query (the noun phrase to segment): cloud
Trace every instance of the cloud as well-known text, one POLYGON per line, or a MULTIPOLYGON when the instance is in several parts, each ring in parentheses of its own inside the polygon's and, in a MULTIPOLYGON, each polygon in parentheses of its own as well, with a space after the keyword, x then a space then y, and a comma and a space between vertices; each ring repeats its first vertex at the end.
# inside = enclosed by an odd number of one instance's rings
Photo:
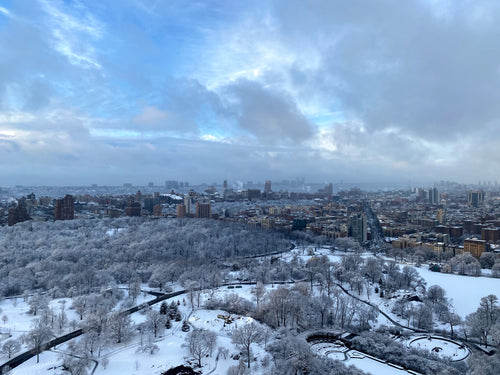
POLYGON ((440 2, 427 2, 421 1, 403 2, 381 1, 377 2, 341 1, 317 2, 306 9, 298 2, 278 2, 275 15, 279 22, 281 32, 299 48, 313 44, 322 57, 317 69, 309 70, 298 69, 303 76, 302 80, 313 85, 318 96, 332 100, 353 120, 362 120, 368 130, 396 128, 413 136, 430 140, 439 137, 446 142, 474 131, 500 116, 500 107, 493 105, 500 99, 499 70, 500 51, 496 42, 500 36, 498 2, 454 2, 447 8, 440 2))
POLYGON ((168 118, 168 113, 157 108, 153 106, 146 106, 139 115, 136 116, 133 120, 133 122, 139 125, 149 127, 156 127, 165 122, 168 118))
POLYGON ((246 80, 239 80, 227 86, 225 92, 233 99, 237 114, 237 121, 240 128, 255 136, 258 140, 264 143, 281 143, 285 141, 291 141, 295 143, 299 143, 310 137, 313 133, 313 126, 300 111, 292 98, 285 93, 264 87, 258 83, 246 80))
POLYGON ((73 8, 67 7, 61 2, 43 0, 39 0, 41 7, 48 16, 48 22, 52 35, 54 49, 63 55, 73 64, 86 69, 100 69, 102 68, 95 55, 94 49, 91 44, 86 42, 86 38, 98 39, 102 37, 103 33, 103 27, 91 13, 81 4, 77 7, 73 8))
POLYGON ((7 17, 11 17, 12 16, 10 12, 7 8, 0 6, 0 13, 1 13, 5 16, 7 17))
POLYGON ((259 179, 258 174, 287 178, 298 175, 323 180, 341 178, 345 180, 405 179, 411 173, 415 179, 497 179, 500 102, 500 2, 488 1, 315 1, 276 0, 241 3, 225 2, 206 3, 153 2, 147 6, 136 0, 99 3, 66 2, 57 0, 17 1, 0 8, 0 43, 4 52, 0 56, 0 130, 6 175, 21 176, 12 169, 15 163, 28 171, 33 160, 39 170, 56 173, 56 165, 76 176, 76 169, 96 178, 130 179, 135 175, 147 181, 147 174, 181 174, 188 170, 209 180, 218 176, 259 179))

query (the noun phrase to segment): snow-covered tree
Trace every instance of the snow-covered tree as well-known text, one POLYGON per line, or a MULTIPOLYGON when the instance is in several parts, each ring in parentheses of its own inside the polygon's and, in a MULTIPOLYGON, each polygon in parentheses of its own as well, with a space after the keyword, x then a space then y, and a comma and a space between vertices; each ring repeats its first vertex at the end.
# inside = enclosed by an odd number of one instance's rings
POLYGON ((262 339, 263 332, 262 328, 258 325, 253 322, 252 323, 246 324, 234 330, 233 331, 231 336, 232 340, 243 353, 247 361, 247 367, 250 368, 251 360, 251 344, 255 343, 259 343, 262 339))

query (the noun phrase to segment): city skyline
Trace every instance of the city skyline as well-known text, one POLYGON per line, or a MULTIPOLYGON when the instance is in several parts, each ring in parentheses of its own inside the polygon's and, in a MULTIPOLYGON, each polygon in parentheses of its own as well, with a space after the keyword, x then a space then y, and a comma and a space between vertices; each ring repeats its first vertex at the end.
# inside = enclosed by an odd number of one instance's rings
POLYGON ((160 184, 167 179, 181 179, 195 183, 232 180, 276 181, 302 176, 308 181, 366 183, 425 186, 446 179, 474 185, 477 181, 497 181, 500 162, 498 123, 500 116, 500 49, 497 42, 500 31, 500 3, 484 1, 316 1, 305 3, 298 1, 172 1, 6 1, 0 4, 0 101, 0 186, 29 185, 121 185, 126 182, 139 186, 150 181, 160 184))

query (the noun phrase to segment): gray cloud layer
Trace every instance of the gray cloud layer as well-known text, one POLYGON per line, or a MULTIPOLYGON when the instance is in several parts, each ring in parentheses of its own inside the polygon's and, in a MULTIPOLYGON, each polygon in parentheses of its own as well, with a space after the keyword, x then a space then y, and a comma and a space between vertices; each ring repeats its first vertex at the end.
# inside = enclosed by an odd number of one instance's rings
POLYGON ((155 9, 136 2, 81 3, 78 7, 68 3, 41 0, 15 2, 8 14, 0 13, 0 83, 0 165, 4 171, 0 184, 29 183, 30 177, 42 184, 67 178, 89 183, 155 180, 152 176, 186 179, 258 178, 256 170, 265 178, 303 175, 311 179, 364 181, 384 179, 426 181, 449 179, 472 181, 497 178, 500 165, 499 143, 500 89, 500 4, 496 1, 360 1, 303 1, 281 0, 239 6, 219 4, 214 8, 192 3, 187 9, 172 3, 160 3, 155 9))

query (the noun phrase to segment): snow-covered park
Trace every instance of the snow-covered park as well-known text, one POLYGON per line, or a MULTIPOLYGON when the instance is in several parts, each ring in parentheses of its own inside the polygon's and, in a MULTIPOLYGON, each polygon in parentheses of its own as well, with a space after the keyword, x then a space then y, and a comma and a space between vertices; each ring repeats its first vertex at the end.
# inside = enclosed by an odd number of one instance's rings
MULTIPOLYGON (((230 314, 222 310, 208 310, 203 307, 212 299, 222 300, 236 296, 256 305, 255 285, 231 285, 203 291, 199 297, 199 303, 188 293, 167 300, 178 305, 183 320, 189 323, 191 330, 198 328, 215 332, 218 343, 211 354, 200 358, 202 374, 226 374, 231 367, 239 364, 240 351, 232 340, 232 331, 248 324, 259 324, 250 316, 230 314)), ((182 321, 178 320, 153 338, 144 337, 136 332, 129 342, 110 345, 103 350, 101 355, 95 356, 89 369, 95 374, 107 374, 160 375, 173 367, 185 364, 196 367, 196 362, 190 354, 185 342, 189 333, 182 330, 182 321), (144 340, 150 340, 148 350, 144 350, 144 340)), ((499 294, 500 280, 487 277, 462 276, 432 272, 424 266, 415 268, 428 286, 439 285, 446 291, 446 296, 452 299, 454 310, 463 318, 476 310, 482 297, 489 294, 499 294)), ((317 343, 312 346, 314 352, 373 374, 399 375, 408 372, 400 367, 356 350, 350 350, 341 343, 317 343)), ((2 320, 0 329, 5 338, 18 339, 30 330, 36 317, 30 312, 29 298, 18 297, 1 300, 0 304, 2 320)), ((10 372, 14 375, 60 374, 64 357, 76 354, 71 349, 71 342, 41 353, 39 364, 35 356, 10 372)), ((429 341, 426 335, 409 342, 408 347, 424 348, 457 361, 466 358, 469 353, 461 344, 435 338, 429 341)), ((49 300, 49 306, 56 318, 64 312, 65 322, 55 333, 59 336, 77 328, 81 316, 71 307, 73 300, 69 298, 49 300)), ((282 256, 282 260, 291 261, 295 257, 305 264, 312 258, 324 255, 332 262, 340 262, 346 254, 333 253, 328 249, 310 249, 297 249, 282 256)), ((265 348, 265 343, 252 343, 252 374, 268 374, 270 357, 265 348)), ((350 289, 346 282, 344 286, 354 296, 375 305, 395 319, 405 323, 391 313, 392 301, 381 297, 378 293, 364 291, 360 293, 350 289)), ((131 319, 136 328, 147 320, 145 312, 137 312, 131 315, 131 319)), ((302 282, 300 288, 310 290, 311 295, 320 297, 320 286, 302 282)), ((374 329, 382 325, 391 326, 391 321, 380 314, 371 324, 374 329)), ((141 305, 155 297, 145 293, 140 293, 133 304, 141 305)), ((264 285, 266 293, 284 287, 281 284, 272 283, 264 285)), ((129 292, 124 292, 124 299, 115 306, 118 310, 127 299, 129 292)), ((236 280, 239 275, 239 271, 232 271, 228 275, 236 280)), ((171 284, 170 288, 177 290, 182 289, 179 284, 171 284)), ((160 303, 151 308, 158 312, 160 303)), ((147 290, 148 286, 144 283, 140 289, 147 290)), ((375 289, 373 285, 367 284, 366 288, 375 289)), ((359 307, 367 307, 360 301, 359 307)), ((29 347, 23 346, 21 352, 29 347)))
MULTIPOLYGON (((172 323, 172 327, 163 331, 151 344, 157 347, 153 352, 140 350, 141 346, 141 340, 147 340, 137 335, 128 343, 113 345, 103 351, 102 355, 96 358, 96 366, 94 374, 106 374, 159 375, 171 368, 188 363, 194 363, 185 345, 188 333, 181 330, 182 321, 172 323)), ((249 317, 235 315, 219 310, 192 309, 186 302, 186 295, 181 296, 167 301, 177 303, 182 317, 189 322, 191 330, 196 328, 213 331, 217 334, 217 345, 212 355, 202 359, 202 373, 226 374, 228 368, 238 364, 238 351, 232 342, 231 335, 234 329, 250 323, 259 324, 249 317), (227 323, 221 316, 231 316, 231 323, 227 323)), ((41 353, 39 364, 35 356, 9 373, 15 375, 60 374, 62 358, 65 354, 69 354, 68 344, 64 344, 55 348, 41 353)), ((16 300, 5 300, 1 305, 4 313, 12 317, 3 329, 11 331, 14 339, 30 329, 33 316, 27 313, 29 306, 21 299, 16 300)), ((211 294, 203 293, 203 299, 233 293, 235 289, 244 297, 251 298, 250 286, 243 286, 237 289, 224 287, 211 294)), ((252 349, 253 355, 261 360, 266 354, 261 344, 253 344, 252 349)), ((266 374, 266 369, 262 367, 260 360, 252 361, 252 373, 259 374, 266 374)), ((138 312, 131 315, 132 321, 137 325, 147 320, 145 314, 138 312)), ((76 313, 69 308, 68 316, 72 319, 79 319, 76 313)), ((152 297, 147 295, 141 295, 138 304, 145 302, 152 297)), ((159 310, 159 303, 152 308, 159 310)), ((50 304, 60 303, 56 300, 50 304)))

